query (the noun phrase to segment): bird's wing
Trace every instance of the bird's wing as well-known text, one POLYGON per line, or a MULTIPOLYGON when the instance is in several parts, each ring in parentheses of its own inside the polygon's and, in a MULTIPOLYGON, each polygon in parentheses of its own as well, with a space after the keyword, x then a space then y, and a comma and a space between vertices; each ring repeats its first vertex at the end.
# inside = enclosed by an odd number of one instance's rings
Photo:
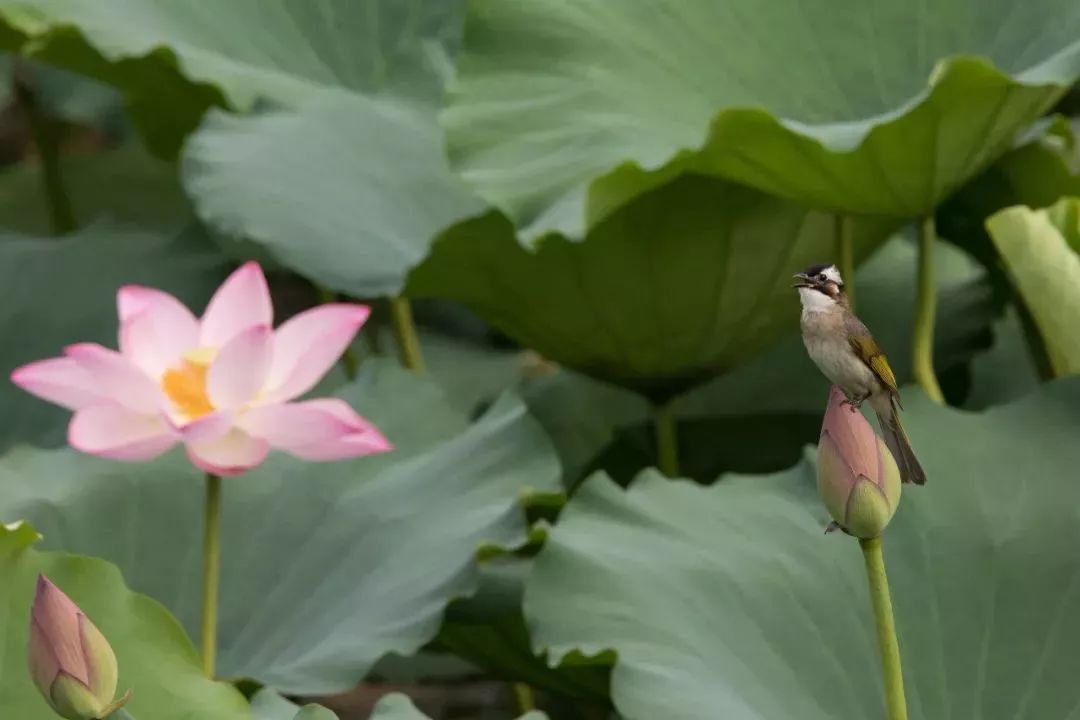
POLYGON ((889 391, 892 396, 898 399, 898 387, 895 376, 885 355, 864 324, 852 315, 848 315, 846 328, 850 343, 854 351, 861 360, 867 364, 881 382, 889 391))

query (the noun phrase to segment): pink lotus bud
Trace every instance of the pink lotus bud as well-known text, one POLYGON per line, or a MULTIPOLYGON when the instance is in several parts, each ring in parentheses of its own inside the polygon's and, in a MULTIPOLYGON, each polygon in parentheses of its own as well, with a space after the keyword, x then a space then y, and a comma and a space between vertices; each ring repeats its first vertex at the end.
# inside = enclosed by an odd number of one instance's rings
POLYGON ((818 478, 819 493, 827 509, 839 526, 858 538, 873 538, 881 534, 895 513, 901 494, 900 473, 894 458, 883 441, 860 412, 844 402, 845 396, 839 388, 832 386, 819 441, 818 478))
POLYGON ((111 646, 99 630, 72 600, 43 575, 39 575, 31 616, 28 655, 30 672, 37 687, 56 713, 70 720, 96 720, 114 712, 127 698, 114 702, 118 679, 117 661, 111 646))

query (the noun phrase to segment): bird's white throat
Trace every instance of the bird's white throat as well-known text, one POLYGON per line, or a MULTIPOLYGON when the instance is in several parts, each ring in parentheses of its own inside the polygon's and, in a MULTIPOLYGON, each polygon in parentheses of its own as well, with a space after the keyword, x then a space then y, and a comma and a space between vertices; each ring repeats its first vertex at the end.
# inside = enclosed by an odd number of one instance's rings
POLYGON ((819 291, 801 286, 798 290, 803 310, 808 313, 823 312, 831 309, 836 306, 837 302, 835 299, 819 291))

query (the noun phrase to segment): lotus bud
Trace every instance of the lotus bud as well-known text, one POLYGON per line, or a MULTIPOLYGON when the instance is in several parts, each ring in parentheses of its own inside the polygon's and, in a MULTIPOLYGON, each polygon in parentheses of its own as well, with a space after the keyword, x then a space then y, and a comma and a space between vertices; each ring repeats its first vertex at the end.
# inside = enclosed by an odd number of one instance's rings
POLYGON ((111 646, 99 630, 74 602, 46 577, 39 575, 31 616, 28 655, 30 673, 37 687, 56 713, 69 720, 94 720, 105 717, 115 711, 127 698, 114 702, 118 679, 117 661, 111 646))
POLYGON ((894 514, 899 502, 901 491, 900 473, 892 454, 862 414, 845 401, 845 394, 834 385, 831 390, 819 441, 818 478, 819 493, 827 509, 837 524, 851 535, 865 539, 876 537, 882 533, 894 514))

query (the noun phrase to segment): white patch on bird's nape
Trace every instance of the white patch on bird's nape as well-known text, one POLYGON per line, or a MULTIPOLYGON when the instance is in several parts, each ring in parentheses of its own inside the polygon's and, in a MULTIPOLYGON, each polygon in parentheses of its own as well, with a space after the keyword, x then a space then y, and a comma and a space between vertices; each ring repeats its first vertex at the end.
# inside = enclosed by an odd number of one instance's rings
POLYGON ((809 313, 822 312, 830 309, 836 305, 836 299, 818 290, 807 287, 799 287, 798 290, 802 307, 804 312, 809 313))
POLYGON ((830 265, 822 271, 828 280, 842 286, 843 282, 840 272, 835 265, 830 265))

